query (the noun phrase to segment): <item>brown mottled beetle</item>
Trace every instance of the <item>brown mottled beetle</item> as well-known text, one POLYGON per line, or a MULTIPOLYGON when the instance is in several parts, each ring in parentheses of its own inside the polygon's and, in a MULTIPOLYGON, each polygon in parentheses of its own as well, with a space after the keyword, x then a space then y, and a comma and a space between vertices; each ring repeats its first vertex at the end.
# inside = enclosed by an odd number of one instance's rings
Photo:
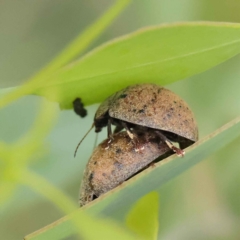
MULTIPOLYGON (((170 148, 180 156, 184 156, 184 151, 173 145, 171 141, 179 143, 180 148, 186 148, 198 140, 198 128, 193 114, 186 103, 179 96, 167 89, 155 84, 137 84, 128 87, 117 92, 105 100, 99 107, 95 115, 92 127, 95 127, 95 132, 100 132, 103 127, 108 126, 108 132, 109 144, 113 138, 111 128, 112 124, 116 126, 115 133, 120 131, 125 128, 130 138, 138 145, 138 134, 144 131, 148 128, 154 129, 161 139, 165 141, 170 148)), ((76 154, 77 149, 83 139, 82 139, 76 149, 75 154, 76 154)))
POLYGON ((95 149, 87 164, 82 181, 80 192, 80 206, 84 205, 119 185, 143 169, 160 156, 161 159, 166 157, 172 153, 168 146, 154 131, 150 130, 143 133, 138 136, 138 140, 142 147, 140 151, 136 151, 134 142, 129 137, 126 131, 114 134, 114 139, 110 145, 108 143, 108 139, 99 144, 95 149))

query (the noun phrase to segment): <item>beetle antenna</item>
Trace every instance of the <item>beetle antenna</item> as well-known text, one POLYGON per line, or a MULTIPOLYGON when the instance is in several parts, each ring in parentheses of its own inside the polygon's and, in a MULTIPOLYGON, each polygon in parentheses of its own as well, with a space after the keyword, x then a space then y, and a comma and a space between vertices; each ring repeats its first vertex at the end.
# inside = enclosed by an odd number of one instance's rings
POLYGON ((76 148, 74 153, 74 157, 76 157, 76 154, 79 147, 82 142, 89 133, 93 128, 95 126, 94 122, 91 127, 83 137, 78 144, 76 148))

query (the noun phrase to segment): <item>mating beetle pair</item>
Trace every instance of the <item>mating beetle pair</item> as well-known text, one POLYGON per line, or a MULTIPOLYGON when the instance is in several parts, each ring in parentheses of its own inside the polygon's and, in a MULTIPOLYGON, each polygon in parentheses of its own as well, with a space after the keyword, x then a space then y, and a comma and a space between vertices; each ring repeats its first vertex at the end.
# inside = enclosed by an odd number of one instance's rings
MULTIPOLYGON (((198 140, 198 128, 193 114, 186 103, 182 99, 172 92, 155 84, 137 84, 119 91, 108 98, 100 105, 95 115, 92 127, 95 127, 95 132, 100 132, 103 127, 107 126, 108 132, 108 140, 98 146, 94 152, 85 172, 82 189, 84 189, 84 185, 90 184, 92 190, 92 195, 100 196, 107 189, 98 180, 98 188, 102 188, 102 192, 96 190, 92 183, 97 168, 90 164, 92 158, 107 162, 110 169, 111 162, 108 155, 103 157, 100 152, 108 151, 112 151, 121 138, 126 138, 128 134, 129 141, 133 144, 135 152, 144 152, 145 146, 150 144, 153 148, 157 138, 159 142, 159 149, 165 149, 158 156, 152 155, 152 161, 159 156, 167 152, 166 149, 171 149, 180 156, 184 156, 184 149, 198 140), (179 148, 173 145, 171 141, 179 143, 179 148), (115 125, 114 135, 111 129, 111 125, 115 125), (127 131, 122 134, 118 133, 124 129, 127 131), (103 148, 102 146, 107 144, 107 147, 103 148), (153 136, 154 141, 150 140, 153 136), (91 172, 87 179, 86 176, 91 172), (101 159, 102 156, 105 160, 101 159)), ((133 175, 139 170, 135 171, 129 169, 131 174, 124 179, 124 176, 118 184, 133 175)), ((138 154, 137 163, 142 161, 138 154)), ((75 112, 79 105, 74 104, 75 112)), ((110 177, 111 173, 107 173, 110 174, 106 178, 110 177)), ((127 147, 127 151, 131 151, 127 147)), ((131 169, 135 169, 133 166, 131 169)), ((81 192, 86 192, 85 190, 81 192)))

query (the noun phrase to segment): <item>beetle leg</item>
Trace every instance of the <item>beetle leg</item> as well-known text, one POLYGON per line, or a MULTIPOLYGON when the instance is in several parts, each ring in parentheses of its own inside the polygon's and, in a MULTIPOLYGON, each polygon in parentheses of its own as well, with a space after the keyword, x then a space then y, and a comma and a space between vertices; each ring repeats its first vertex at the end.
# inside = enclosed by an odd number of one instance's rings
POLYGON ((126 130, 129 136, 132 140, 136 137, 135 136, 129 128, 125 122, 122 122, 122 125, 126 130))
POLYGON ((112 138, 112 134, 113 136, 111 126, 112 123, 110 117, 108 120, 107 130, 108 138, 112 138))
POLYGON ((114 140, 114 138, 113 137, 111 125, 112 125, 112 120, 110 117, 108 120, 107 130, 108 138, 109 139, 108 143, 112 143, 110 142, 114 140))
POLYGON ((127 133, 132 140, 135 146, 135 151, 137 152, 141 152, 144 148, 144 146, 138 141, 138 137, 137 137, 136 133, 132 132, 128 126, 127 123, 123 122, 122 121, 122 126, 125 128, 127 133))
POLYGON ((159 131, 156 131, 156 132, 163 141, 167 144, 169 148, 173 150, 178 156, 182 156, 182 158, 185 154, 185 151, 176 147, 177 146, 174 146, 172 142, 163 134, 159 131))

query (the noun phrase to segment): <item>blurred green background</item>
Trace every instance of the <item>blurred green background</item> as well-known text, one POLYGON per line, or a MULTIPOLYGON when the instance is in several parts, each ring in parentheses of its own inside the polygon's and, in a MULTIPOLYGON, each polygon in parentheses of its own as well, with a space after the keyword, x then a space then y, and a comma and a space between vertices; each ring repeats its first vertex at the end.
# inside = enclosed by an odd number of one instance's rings
MULTIPOLYGON (((159 239, 240 239, 240 163, 239 158, 240 152, 240 137, 217 153, 170 182, 159 190, 161 198, 159 239)), ((100 0, 96 1, 90 0, 36 0, 32 1, 22 0, 1 0, 0 5, 0 88, 18 86, 46 64, 80 32, 100 16, 114 1, 100 0)), ((239 66, 240 57, 238 56, 202 74, 175 83, 166 87, 177 93, 188 102, 195 114, 199 124, 200 138, 210 133, 240 114, 240 70, 239 66)), ((59 118, 55 127, 51 132, 46 140, 46 146, 47 154, 42 158, 33 159, 31 168, 68 194, 77 201, 80 182, 85 165, 92 151, 95 137, 94 131, 90 134, 80 147, 77 157, 73 158, 74 149, 79 140, 91 125, 97 105, 87 107, 89 116, 82 120, 71 111, 59 111, 59 118)), ((146 26, 179 21, 215 21, 240 22, 240 0, 219 0, 185 0, 159 1, 149 0, 147 1, 134 1, 112 25, 91 47, 92 48, 110 39, 133 31, 146 26)), ((26 235, 60 218, 63 214, 53 205, 26 187, 19 186, 6 204, 0 207, 0 227, 1 239, 10 240, 21 239, 26 235)), ((29 128, 35 119, 41 97, 29 96, 23 98, 6 108, 0 111, 0 139, 9 143, 19 139, 29 128)), ((100 134, 99 141, 106 137, 106 131, 100 134)))

